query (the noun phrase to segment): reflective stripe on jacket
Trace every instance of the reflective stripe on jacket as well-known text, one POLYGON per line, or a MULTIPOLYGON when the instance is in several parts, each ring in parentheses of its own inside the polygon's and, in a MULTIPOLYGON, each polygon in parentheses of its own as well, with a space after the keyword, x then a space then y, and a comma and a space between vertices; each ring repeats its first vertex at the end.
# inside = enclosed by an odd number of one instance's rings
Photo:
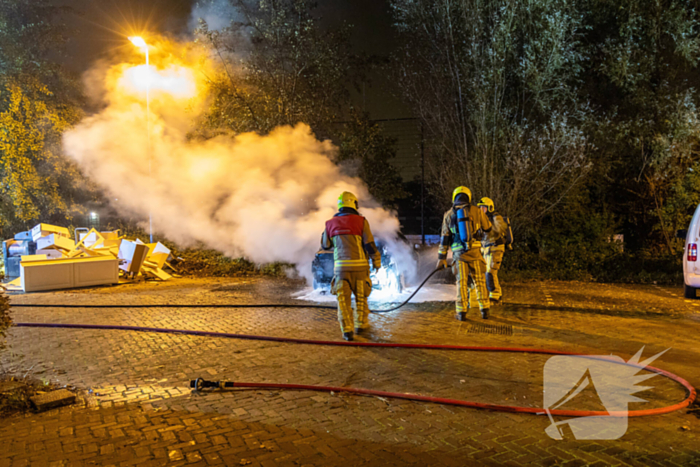
POLYGON ((381 258, 380 253, 375 244, 369 224, 356 210, 349 208, 342 208, 333 218, 326 222, 326 228, 322 236, 322 249, 334 249, 334 273, 357 271, 364 271, 369 269, 369 260, 371 260, 374 267, 378 269, 381 265, 381 258))

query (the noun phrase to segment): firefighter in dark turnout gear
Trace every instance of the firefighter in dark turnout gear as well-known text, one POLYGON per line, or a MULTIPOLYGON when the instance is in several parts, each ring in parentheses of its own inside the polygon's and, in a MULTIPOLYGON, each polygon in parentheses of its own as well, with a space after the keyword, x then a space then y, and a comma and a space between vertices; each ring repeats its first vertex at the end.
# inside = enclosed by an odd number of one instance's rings
POLYGON ((492 227, 490 220, 478 207, 471 205, 471 191, 466 187, 461 186, 455 189, 452 197, 453 207, 444 214, 439 251, 437 268, 443 268, 447 266, 447 255, 448 249, 452 248, 453 258, 452 268, 457 280, 456 309, 456 318, 462 321, 466 319, 466 309, 480 307, 482 319, 488 319, 490 303, 485 281, 485 273, 486 265, 480 249, 480 242, 476 237, 478 232, 489 232, 492 227), (458 228, 458 212, 463 209, 468 216, 466 225, 474 235, 467 243, 463 243, 458 228))
POLYGON ((338 199, 339 210, 331 220, 327 221, 322 237, 322 249, 334 249, 334 277, 331 284, 331 292, 338 297, 338 318, 344 340, 353 341, 353 321, 355 334, 359 334, 369 328, 368 317, 369 313, 368 300, 372 287, 370 276, 370 261, 375 269, 381 268, 381 255, 375 244, 369 224, 365 218, 359 215, 357 198, 351 192, 343 192, 338 199), (356 306, 353 320, 352 295, 354 293, 356 306))
POLYGON ((489 198, 483 197, 477 205, 487 216, 491 222, 493 226, 492 230, 484 235, 482 242, 482 253, 486 262, 486 272, 485 279, 490 298, 494 304, 499 304, 502 298, 502 289, 498 277, 498 272, 502 264, 504 253, 506 248, 505 233, 508 226, 503 217, 495 209, 494 202, 489 198))

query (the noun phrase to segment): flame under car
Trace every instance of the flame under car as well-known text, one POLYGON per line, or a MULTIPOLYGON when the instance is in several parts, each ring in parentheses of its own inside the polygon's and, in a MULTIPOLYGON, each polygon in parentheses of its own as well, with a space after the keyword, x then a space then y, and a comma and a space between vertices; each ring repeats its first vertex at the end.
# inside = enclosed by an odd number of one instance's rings
MULTIPOLYGON (((371 273, 372 286, 374 290, 383 290, 388 289, 396 293, 401 293, 405 287, 405 278, 392 258, 387 248, 381 241, 377 241, 377 246, 381 254, 382 267, 379 271, 371 273)), ((333 250, 327 250, 321 249, 316 253, 312 263, 313 285, 313 289, 329 289, 334 275, 334 261, 333 250)))

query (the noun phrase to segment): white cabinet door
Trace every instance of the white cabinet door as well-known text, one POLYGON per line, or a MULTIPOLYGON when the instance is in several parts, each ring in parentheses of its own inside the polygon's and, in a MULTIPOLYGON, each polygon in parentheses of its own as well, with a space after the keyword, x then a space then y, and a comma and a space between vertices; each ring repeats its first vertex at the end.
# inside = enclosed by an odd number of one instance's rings
POLYGON ((110 257, 91 257, 87 258, 59 259, 41 261, 21 262, 20 267, 21 287, 26 292, 72 288, 115 284, 119 281, 118 268, 118 259, 110 257))

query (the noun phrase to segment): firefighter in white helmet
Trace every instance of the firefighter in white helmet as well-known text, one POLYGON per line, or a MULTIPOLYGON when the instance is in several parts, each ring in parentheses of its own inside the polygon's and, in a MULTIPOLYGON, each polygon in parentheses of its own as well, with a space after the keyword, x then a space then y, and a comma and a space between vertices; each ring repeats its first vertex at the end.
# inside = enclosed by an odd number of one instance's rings
POLYGON ((381 268, 381 257, 376 245, 368 221, 358 213, 358 201, 354 194, 344 191, 338 198, 338 211, 333 218, 326 222, 326 228, 322 235, 322 249, 334 249, 334 277, 331 284, 331 292, 338 297, 338 317, 344 339, 350 341, 354 339, 353 326, 356 335, 370 328, 368 318, 369 313, 368 300, 372 287, 370 276, 370 262, 375 269, 381 268), (356 308, 353 321, 352 294, 355 295, 356 308))
POLYGON ((488 319, 490 303, 485 282, 485 271, 486 267, 476 235, 480 231, 487 232, 491 230, 491 223, 485 214, 477 207, 471 204, 471 192, 467 187, 461 186, 455 189, 452 196, 453 207, 444 214, 439 250, 437 268, 443 268, 447 266, 447 255, 448 249, 452 248, 453 258, 452 268, 457 280, 456 309, 456 318, 461 321, 466 320, 467 309, 479 307, 483 319, 488 319))
POLYGON ((498 272, 502 263, 505 250, 505 233, 508 226, 504 218, 495 209, 494 202, 489 198, 483 197, 477 205, 487 216, 491 222, 493 226, 490 232, 486 232, 482 241, 482 253, 486 262, 486 284, 492 304, 499 304, 502 299, 502 289, 498 277, 498 272))

